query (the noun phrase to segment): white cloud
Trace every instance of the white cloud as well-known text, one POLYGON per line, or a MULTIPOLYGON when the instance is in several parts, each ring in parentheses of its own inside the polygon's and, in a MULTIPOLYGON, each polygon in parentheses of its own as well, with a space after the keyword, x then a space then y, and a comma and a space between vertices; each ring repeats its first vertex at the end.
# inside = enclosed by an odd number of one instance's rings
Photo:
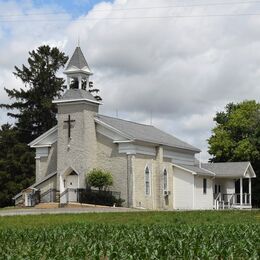
MULTIPOLYGON (((260 71, 259 67, 260 61, 260 34, 259 30, 260 16, 221 17, 150 19, 127 19, 131 17, 145 17, 177 15, 195 15, 257 12, 258 4, 247 4, 169 8, 145 9, 146 6, 167 6, 179 4, 183 6, 183 1, 171 3, 165 0, 158 1, 130 0, 111 3, 103 2, 96 5, 90 12, 71 22, 70 15, 41 17, 45 19, 55 19, 60 18, 60 22, 41 23, 37 22, 10 23, 0 24, 0 88, 4 85, 8 87, 16 83, 11 73, 14 65, 19 65, 26 61, 28 51, 44 43, 57 45, 71 55, 80 36, 80 45, 94 73, 93 79, 96 87, 100 88, 104 103, 101 109, 103 113, 115 115, 117 109, 120 116, 133 120, 149 123, 152 111, 154 124, 159 127, 189 142, 203 150, 202 156, 205 161, 208 157, 206 140, 210 135, 210 130, 214 124, 212 119, 216 111, 222 110, 226 103, 240 101, 244 99, 259 99, 260 89, 259 85, 260 71), (128 11, 119 11, 123 8, 136 8, 128 11)), ((21 7, 13 1, 5 3, 4 8, 10 12, 23 13, 25 9, 31 12, 62 11, 55 6, 45 7, 37 10, 29 0, 21 7)), ((0 96, 2 102, 7 100, 2 90, 0 96)), ((206 0, 201 3, 214 3, 206 0)), ((186 1, 187 6, 194 2, 186 1)))

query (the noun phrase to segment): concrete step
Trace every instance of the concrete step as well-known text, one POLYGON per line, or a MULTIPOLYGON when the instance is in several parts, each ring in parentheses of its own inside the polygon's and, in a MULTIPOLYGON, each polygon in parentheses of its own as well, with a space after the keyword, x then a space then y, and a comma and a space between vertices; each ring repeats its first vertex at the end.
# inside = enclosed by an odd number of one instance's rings
POLYGON ((46 209, 59 208, 59 203, 51 202, 47 203, 41 203, 37 204, 34 208, 42 209, 46 209))

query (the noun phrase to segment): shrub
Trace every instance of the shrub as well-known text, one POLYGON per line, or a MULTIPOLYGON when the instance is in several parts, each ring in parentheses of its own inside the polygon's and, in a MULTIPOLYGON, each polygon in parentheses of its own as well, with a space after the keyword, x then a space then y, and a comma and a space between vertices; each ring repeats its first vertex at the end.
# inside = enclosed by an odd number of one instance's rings
POLYGON ((99 169, 93 169, 87 174, 86 178, 87 186, 91 186, 99 189, 100 190, 106 190, 108 187, 109 186, 113 185, 113 180, 112 176, 110 172, 99 169))

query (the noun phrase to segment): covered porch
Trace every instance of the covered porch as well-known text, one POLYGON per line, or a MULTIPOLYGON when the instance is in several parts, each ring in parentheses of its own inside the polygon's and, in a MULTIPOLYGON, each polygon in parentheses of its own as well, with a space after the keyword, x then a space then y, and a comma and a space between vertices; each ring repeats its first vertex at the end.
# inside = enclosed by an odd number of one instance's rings
POLYGON ((204 164, 203 167, 212 171, 216 174, 215 178, 213 182, 213 208, 218 209, 229 209, 233 208, 242 209, 248 209, 252 208, 252 178, 256 177, 255 173, 250 162, 227 162, 225 163, 212 163, 204 164))

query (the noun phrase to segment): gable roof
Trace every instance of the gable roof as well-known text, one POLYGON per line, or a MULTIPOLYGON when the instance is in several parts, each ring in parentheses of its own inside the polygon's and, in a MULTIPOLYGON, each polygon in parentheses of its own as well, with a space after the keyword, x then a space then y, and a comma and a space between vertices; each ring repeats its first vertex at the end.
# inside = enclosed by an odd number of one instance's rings
POLYGON ((181 169, 185 170, 193 174, 203 176, 209 176, 214 177, 215 175, 216 174, 211 171, 201 168, 198 166, 194 165, 190 165, 178 164, 174 163, 173 166, 174 166, 181 169))
POLYGON ((31 148, 42 147, 46 147, 50 146, 57 141, 57 125, 55 126, 44 133, 32 141, 28 144, 31 148))
MULTIPOLYGON (((28 187, 27 189, 30 189, 28 188, 32 189, 43 183, 51 178, 56 175, 57 175, 57 174, 56 170, 55 172, 49 174, 39 181, 34 183, 34 184, 28 187)), ((14 200, 18 198, 22 195, 22 192, 21 192, 17 194, 13 197, 14 200)))
POLYGON ((88 64, 82 52, 80 47, 76 47, 76 48, 71 58, 70 59, 68 64, 65 70, 66 73, 66 71, 75 70, 85 70, 83 71, 90 73, 88 74, 92 74, 88 64))
POLYGON ((247 162, 229 162, 209 163, 204 163, 202 164, 202 168, 209 170, 215 173, 216 175, 216 177, 245 177, 246 174, 248 170, 251 171, 252 177, 254 177, 256 176, 254 171, 252 167, 250 162, 246 161, 247 162))
POLYGON ((68 89, 63 95, 61 98, 53 100, 53 103, 60 103, 71 102, 82 101, 86 101, 97 104, 100 104, 100 102, 98 102, 90 92, 82 89, 68 89))
POLYGON ((95 118, 97 123, 101 122, 102 123, 113 128, 129 137, 131 139, 137 141, 142 141, 151 143, 164 145, 166 146, 184 149, 190 150, 196 152, 200 152, 200 149, 197 148, 159 129, 153 126, 149 125, 142 124, 111 117, 98 114, 95 118))

